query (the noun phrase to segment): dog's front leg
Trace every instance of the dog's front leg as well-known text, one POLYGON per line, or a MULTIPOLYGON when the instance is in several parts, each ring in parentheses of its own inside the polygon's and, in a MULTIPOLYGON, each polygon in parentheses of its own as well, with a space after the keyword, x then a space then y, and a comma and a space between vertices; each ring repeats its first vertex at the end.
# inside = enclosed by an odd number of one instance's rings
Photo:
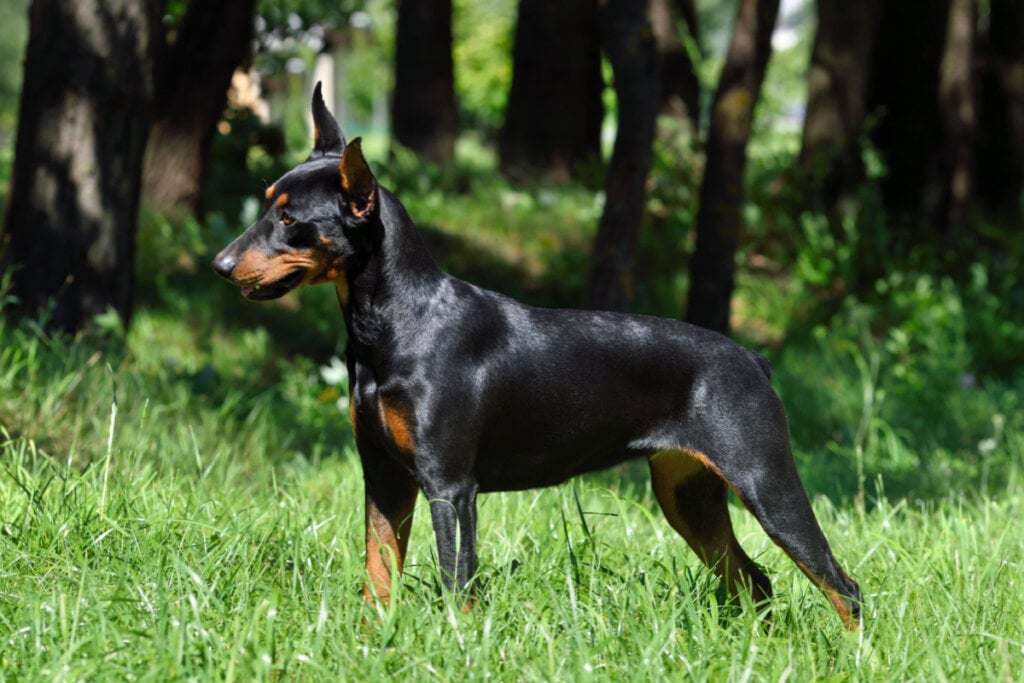
POLYGON ((475 572, 476 565, 475 550, 477 485, 473 480, 437 486, 424 487, 424 492, 430 503, 431 515, 436 538, 441 575, 445 587, 451 590, 461 590, 467 587, 475 572))
POLYGON ((393 579, 402 572, 408 541, 412 525, 414 507, 419 487, 409 475, 394 463, 382 456, 366 457, 361 449, 365 490, 366 560, 367 581, 364 585, 364 598, 369 602, 375 596, 385 604, 389 604, 393 579))

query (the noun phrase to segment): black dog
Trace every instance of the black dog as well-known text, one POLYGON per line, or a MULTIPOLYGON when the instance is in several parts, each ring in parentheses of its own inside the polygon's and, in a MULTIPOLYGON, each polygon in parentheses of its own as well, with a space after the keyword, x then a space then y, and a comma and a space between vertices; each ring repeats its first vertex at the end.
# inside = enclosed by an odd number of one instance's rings
POLYGON ((533 308, 446 275, 437 268, 400 201, 376 182, 355 139, 348 145, 316 87, 312 103, 317 138, 311 156, 266 190, 267 212, 215 258, 213 268, 254 300, 271 300, 306 284, 331 283, 335 286, 347 329, 351 416, 365 478, 367 599, 389 600, 392 575, 401 571, 418 490, 428 498, 444 584, 463 589, 475 572, 476 500, 478 493, 548 486, 640 456, 648 459, 655 495, 671 525, 733 592, 746 585, 757 603, 771 597, 770 581, 737 544, 727 509, 727 488, 733 489, 769 535, 830 599, 848 628, 856 628, 860 617, 860 588, 838 565, 816 520, 793 463, 783 405, 770 386, 768 361, 718 334, 673 320, 615 313, 533 308))

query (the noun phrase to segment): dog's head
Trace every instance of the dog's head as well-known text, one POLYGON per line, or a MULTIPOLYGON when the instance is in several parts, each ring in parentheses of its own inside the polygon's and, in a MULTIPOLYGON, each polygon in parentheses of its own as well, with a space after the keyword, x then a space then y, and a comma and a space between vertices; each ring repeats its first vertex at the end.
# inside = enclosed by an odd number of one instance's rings
POLYGON ((324 103, 319 82, 313 93, 312 108, 315 130, 315 147, 307 159, 266 189, 264 214, 259 219, 215 257, 212 266, 218 274, 242 288, 242 295, 253 300, 268 300, 277 298, 304 285, 336 281, 345 276, 346 263, 355 250, 350 235, 366 229, 378 211, 378 190, 376 181, 361 151, 359 137, 347 144, 338 124, 324 103))

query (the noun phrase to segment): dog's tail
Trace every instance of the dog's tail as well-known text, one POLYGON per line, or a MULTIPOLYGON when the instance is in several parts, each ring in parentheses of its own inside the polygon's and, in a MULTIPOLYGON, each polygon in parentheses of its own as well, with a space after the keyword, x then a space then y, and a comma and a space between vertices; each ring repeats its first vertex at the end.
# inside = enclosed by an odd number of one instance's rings
POLYGON ((772 375, 772 367, 769 361, 765 357, 758 353, 745 348, 744 350, 758 366, 769 380, 772 375))

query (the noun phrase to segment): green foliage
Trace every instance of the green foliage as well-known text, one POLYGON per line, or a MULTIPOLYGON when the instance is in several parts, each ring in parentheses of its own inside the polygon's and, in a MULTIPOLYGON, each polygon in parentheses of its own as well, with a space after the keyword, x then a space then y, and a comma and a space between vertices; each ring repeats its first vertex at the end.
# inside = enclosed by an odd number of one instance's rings
POLYGON ((27 40, 28 0, 7 0, 0 4, 0 21, 5 28, 0 37, 0 147, 7 147, 13 139, 15 127, 22 74, 22 58, 27 40))
POLYGON ((294 33, 315 24, 338 27, 346 24, 352 13, 361 10, 369 3, 364 0, 260 0, 258 4, 258 14, 266 23, 268 30, 286 33, 294 33))
POLYGON ((465 136, 456 145, 456 162, 443 168, 423 162, 405 150, 395 150, 388 162, 377 163, 371 155, 370 162, 379 180, 401 198, 426 239, 433 254, 446 269, 477 284, 491 287, 534 304, 585 306, 590 244, 602 209, 601 198, 583 187, 512 186, 496 169, 495 152, 473 136, 465 136))
POLYGON ((367 16, 371 19, 366 29, 354 29, 350 31, 351 46, 342 52, 338 65, 340 72, 336 85, 345 103, 346 109, 341 112, 346 133, 350 138, 368 132, 382 135, 387 132, 373 127, 387 120, 378 109, 387 106, 393 86, 394 10, 389 3, 377 2, 367 16))
MULTIPOLYGON (((0 3, 0 22, 5 28, 0 34, 0 207, 6 205, 12 165, 14 158, 14 147, 22 70, 22 58, 27 39, 28 0, 10 0, 0 3)), ((3 250, 0 244, 0 255, 3 250)))
MULTIPOLYGON (((255 211, 251 206, 245 210, 247 204, 257 203, 260 190, 269 186, 291 166, 290 159, 285 157, 284 131, 272 124, 268 125, 261 122, 250 109, 239 109, 227 107, 212 142, 203 192, 208 220, 215 224, 225 221, 247 224, 253 220, 255 211)), ((301 149, 310 148, 309 140, 303 139, 301 149)))
MULTIPOLYGON (((1 676, 29 680, 62 677, 80 679, 370 680, 429 672, 449 680, 565 680, 585 675, 610 680, 718 679, 1013 680, 1024 674, 1015 632, 1024 614, 1006 590, 1024 580, 1024 549, 1018 541, 1024 502, 1018 461, 992 459, 991 499, 954 474, 933 497, 904 499, 889 493, 891 464, 871 485, 873 505, 866 509, 816 494, 814 506, 838 556, 866 590, 866 628, 862 634, 845 633, 829 604, 738 506, 732 511, 739 540, 773 577, 776 596, 770 625, 747 604, 725 601, 717 583, 659 515, 642 464, 591 476, 561 488, 484 496, 479 510, 479 597, 472 612, 439 593, 427 507, 422 500, 415 515, 407 570, 391 608, 378 611, 358 596, 363 577, 361 477, 334 380, 308 361, 280 357, 267 331, 196 323, 157 307, 143 308, 121 351, 49 338, 22 327, 0 327, 0 556, 5 557, 0 615, 5 634, 1 676)), ((862 394, 853 349, 792 354, 780 370, 809 369, 817 357, 835 358, 832 401, 855 403, 862 394)), ((887 445, 889 459, 955 462, 960 455, 899 438, 887 445)), ((1020 421, 1007 420, 992 451, 1023 446, 1020 421)), ((818 456, 807 481, 819 493, 827 464, 818 456)), ((868 362, 867 377, 883 364, 868 362)), ((798 432, 806 416, 794 412, 798 432)))
POLYGON ((641 312, 677 318, 682 317, 687 283, 686 255, 692 253, 703 165, 699 155, 694 153, 695 143, 688 129, 671 117, 659 117, 648 185, 648 198, 643 228, 640 232, 636 263, 636 290, 634 294, 635 308, 641 312))
POLYGON ((793 338, 777 360, 776 380, 790 411, 792 433, 798 452, 805 454, 809 475, 837 496, 863 486, 883 475, 887 492, 899 496, 933 496, 947 490, 954 480, 959 490, 976 490, 984 494, 1005 484, 1004 476, 1013 470, 1018 444, 1005 436, 1024 429, 1024 406, 1019 399, 1024 377, 1019 368, 998 378, 984 377, 977 368, 976 352, 967 335, 974 316, 965 302, 968 298, 947 279, 938 281, 923 275, 907 283, 895 275, 889 283, 895 288, 888 307, 875 307, 848 298, 829 324, 814 327, 809 338, 793 338), (860 482, 854 482, 849 475, 856 471, 860 482))
POLYGON ((514 37, 516 14, 516 0, 456 0, 453 4, 453 56, 458 99, 464 126, 492 135, 500 128, 504 120, 504 110, 512 78, 512 64, 511 57, 514 37))

